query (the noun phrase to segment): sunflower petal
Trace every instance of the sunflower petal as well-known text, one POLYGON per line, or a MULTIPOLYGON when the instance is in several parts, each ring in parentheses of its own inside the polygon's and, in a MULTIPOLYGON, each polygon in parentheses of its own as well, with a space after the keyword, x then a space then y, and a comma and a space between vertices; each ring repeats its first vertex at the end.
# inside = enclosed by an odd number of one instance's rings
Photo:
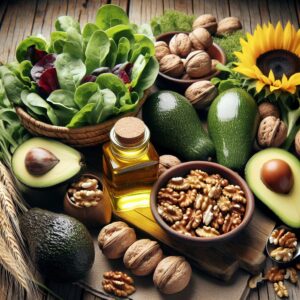
POLYGON ((261 92, 261 90, 265 87, 265 83, 264 83, 260 81, 256 81, 256 89, 257 93, 261 92))

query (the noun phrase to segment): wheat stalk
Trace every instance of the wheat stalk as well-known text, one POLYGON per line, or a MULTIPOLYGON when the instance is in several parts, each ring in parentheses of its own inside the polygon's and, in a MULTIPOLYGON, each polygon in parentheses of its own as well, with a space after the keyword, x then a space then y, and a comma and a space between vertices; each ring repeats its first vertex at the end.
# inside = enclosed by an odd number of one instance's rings
POLYGON ((4 270, 2 273, 0 284, 7 286, 9 281, 15 283, 19 290, 24 290, 35 298, 38 293, 38 289, 35 283, 35 277, 32 271, 33 269, 29 257, 26 252, 25 245, 19 225, 18 213, 26 211, 26 207, 22 202, 22 200, 15 187, 14 182, 9 172, 4 165, 0 161, 0 225, 1 229, 0 236, 0 264, 4 270))

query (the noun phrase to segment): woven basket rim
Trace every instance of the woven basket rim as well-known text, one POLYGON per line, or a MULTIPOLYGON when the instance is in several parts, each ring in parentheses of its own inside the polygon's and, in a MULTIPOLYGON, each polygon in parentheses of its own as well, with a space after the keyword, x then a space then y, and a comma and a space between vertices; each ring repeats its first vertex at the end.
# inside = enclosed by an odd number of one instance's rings
POLYGON ((124 114, 121 114, 111 119, 109 119, 99 124, 83 126, 84 127, 74 128, 70 128, 63 126, 52 125, 36 119, 29 115, 22 107, 18 106, 15 107, 16 112, 20 118, 29 123, 34 124, 35 127, 41 128, 45 130, 48 130, 52 132, 67 133, 65 134, 80 133, 89 132, 97 130, 115 123, 118 119, 131 115, 132 115, 132 113, 140 110, 143 104, 148 96, 150 92, 150 89, 146 89, 144 93, 143 97, 140 99, 138 104, 135 109, 124 114))

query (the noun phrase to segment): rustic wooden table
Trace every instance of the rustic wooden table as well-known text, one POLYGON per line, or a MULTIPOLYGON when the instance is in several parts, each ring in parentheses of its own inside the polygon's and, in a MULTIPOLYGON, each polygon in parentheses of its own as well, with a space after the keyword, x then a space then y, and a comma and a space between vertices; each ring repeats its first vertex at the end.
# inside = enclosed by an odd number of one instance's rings
MULTIPOLYGON (((48 37, 54 26, 54 21, 58 16, 67 14, 76 18, 83 24, 89 21, 94 20, 96 12, 99 6, 106 3, 111 3, 119 5, 128 12, 131 21, 138 24, 149 22, 152 17, 162 14, 164 10, 175 9, 192 14, 199 15, 205 13, 211 13, 219 19, 229 16, 235 16, 241 18, 245 31, 252 31, 255 27, 257 23, 262 23, 270 21, 274 23, 279 20, 285 23, 289 20, 297 27, 299 27, 300 19, 300 1, 294 0, 179 0, 116 0, 109 1, 101 0, 4 0, 0 0, 0 39, 1 43, 0 60, 2 62, 12 61, 15 57, 15 49, 19 42, 27 36, 33 34, 41 33, 48 37)), ((60 284, 48 283, 48 286, 64 299, 80 300, 78 299, 93 300, 100 299, 71 284, 60 284)), ((273 289, 272 284, 268 283, 256 290, 251 291, 248 299, 272 300, 277 298, 273 289)), ((290 299, 300 299, 300 286, 289 286, 290 299)), ((7 300, 15 300, 13 286, 7 293, 7 300)), ((44 299, 52 299, 52 297, 45 295, 44 299)), ((271 264, 268 260, 267 267, 271 264)), ((226 294, 223 299, 226 300, 226 294)))

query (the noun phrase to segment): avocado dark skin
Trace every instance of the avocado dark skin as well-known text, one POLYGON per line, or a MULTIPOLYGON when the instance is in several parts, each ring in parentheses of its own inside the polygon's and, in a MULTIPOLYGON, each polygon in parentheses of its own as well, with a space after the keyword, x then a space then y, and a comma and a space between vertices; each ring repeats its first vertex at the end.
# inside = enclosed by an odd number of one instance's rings
POLYGON ((75 219, 66 215, 51 212, 37 208, 29 209, 21 218, 20 223, 22 233, 28 244, 30 255, 41 274, 45 277, 54 281, 63 282, 72 282, 83 278, 93 265, 95 255, 93 241, 88 231, 84 225, 75 219))

